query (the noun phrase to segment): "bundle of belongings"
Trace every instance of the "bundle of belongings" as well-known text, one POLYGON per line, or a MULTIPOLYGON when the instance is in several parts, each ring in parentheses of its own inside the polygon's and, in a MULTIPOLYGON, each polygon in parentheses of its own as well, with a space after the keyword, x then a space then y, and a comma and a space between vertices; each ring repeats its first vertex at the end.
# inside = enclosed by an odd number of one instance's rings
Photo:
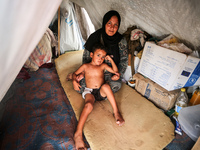
POLYGON ((48 27, 46 31, 43 35, 39 42, 36 46, 33 51, 29 57, 26 61, 24 65, 17 76, 17 78, 25 80, 30 78, 29 71, 37 71, 40 67, 47 68, 51 68, 53 65, 52 60, 58 56, 58 42, 56 39, 56 37, 52 31, 51 31, 48 27))
POLYGON ((170 49, 178 52, 183 53, 188 55, 192 53, 192 50, 182 43, 181 42, 178 38, 171 34, 165 38, 157 43, 157 45, 161 46, 162 47, 170 49))
POLYGON ((153 37, 152 36, 146 32, 140 29, 135 26, 131 26, 133 27, 128 28, 126 32, 123 33, 123 35, 126 39, 128 44, 128 51, 131 61, 131 65, 130 63, 131 67, 132 75, 136 73, 137 69, 136 69, 138 65, 139 61, 137 61, 138 59, 134 56, 139 56, 137 57, 141 58, 141 53, 144 47, 145 42, 149 40, 149 39, 153 37))
POLYGON ((46 63, 50 63, 54 54, 57 55, 58 47, 58 42, 52 31, 48 28, 47 29, 43 36, 31 54, 27 60, 24 65, 24 67, 30 69, 30 71, 36 71, 40 68, 39 67, 46 63), (53 52, 53 48, 55 48, 55 52, 53 52))

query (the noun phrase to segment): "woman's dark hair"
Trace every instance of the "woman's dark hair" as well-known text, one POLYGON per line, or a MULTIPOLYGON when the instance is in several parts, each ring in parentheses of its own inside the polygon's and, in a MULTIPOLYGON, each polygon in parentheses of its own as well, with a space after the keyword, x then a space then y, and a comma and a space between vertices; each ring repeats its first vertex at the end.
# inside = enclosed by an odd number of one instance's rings
POLYGON ((107 54, 107 49, 104 45, 100 43, 96 43, 93 47, 92 49, 92 53, 93 53, 98 49, 104 50, 107 54))

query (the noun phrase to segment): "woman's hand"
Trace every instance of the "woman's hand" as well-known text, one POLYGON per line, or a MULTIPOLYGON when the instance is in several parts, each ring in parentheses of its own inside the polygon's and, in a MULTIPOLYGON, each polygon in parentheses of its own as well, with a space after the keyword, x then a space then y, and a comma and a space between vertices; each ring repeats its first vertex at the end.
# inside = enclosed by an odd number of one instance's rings
POLYGON ((115 75, 114 75, 110 78, 114 81, 121 79, 120 78, 120 73, 115 73, 115 75))
POLYGON ((84 73, 79 73, 81 74, 77 75, 76 79, 78 82, 84 78, 84 73))

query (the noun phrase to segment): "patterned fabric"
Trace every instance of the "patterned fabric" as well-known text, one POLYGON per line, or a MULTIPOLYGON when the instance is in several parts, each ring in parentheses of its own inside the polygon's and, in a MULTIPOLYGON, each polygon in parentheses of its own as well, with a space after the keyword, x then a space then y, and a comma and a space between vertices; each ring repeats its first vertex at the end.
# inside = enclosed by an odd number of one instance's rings
POLYGON ((5 150, 47 150, 63 150, 61 149, 70 150, 75 150, 74 145, 73 135, 75 131, 77 123, 73 110, 65 94, 63 89, 60 84, 55 68, 54 67, 50 69, 45 68, 41 68, 35 72, 31 72, 31 78, 28 79, 18 84, 15 93, 11 99, 7 103, 5 110, 0 128, 0 149, 5 150))
POLYGON ((127 42, 125 38, 121 38, 123 39, 119 42, 119 48, 120 58, 120 62, 118 68, 119 66, 118 70, 119 68, 119 73, 121 73, 121 76, 122 78, 126 70, 128 63, 128 47, 127 42))
MULTIPOLYGON (((195 143, 184 131, 182 131, 182 135, 180 135, 176 133, 175 134, 175 138, 162 150, 191 150, 195 143)), ((175 127, 176 123, 174 119, 173 118, 173 117, 170 117, 171 120, 175 127)))
POLYGON ((192 150, 190 149, 194 146, 195 142, 184 132, 183 131, 183 135, 179 135, 177 134, 175 135, 175 139, 162 150, 192 150))

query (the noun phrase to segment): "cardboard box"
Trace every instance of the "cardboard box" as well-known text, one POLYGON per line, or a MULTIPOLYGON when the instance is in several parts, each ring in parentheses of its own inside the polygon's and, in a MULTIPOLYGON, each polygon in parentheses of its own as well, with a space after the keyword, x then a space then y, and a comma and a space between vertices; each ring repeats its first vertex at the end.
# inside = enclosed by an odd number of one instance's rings
POLYGON ((141 60, 139 65, 138 72, 152 80, 167 90, 170 91, 184 87, 194 86, 196 85, 200 85, 200 59, 181 53, 161 47, 155 44, 150 42, 146 42, 142 56, 141 60))
POLYGON ((158 107, 166 111, 170 109, 174 106, 177 96, 180 90, 178 90, 168 91, 160 86, 154 82, 147 78, 144 78, 141 74, 137 73, 132 77, 136 80, 135 88, 136 90, 137 91, 142 95, 151 101, 158 107))

